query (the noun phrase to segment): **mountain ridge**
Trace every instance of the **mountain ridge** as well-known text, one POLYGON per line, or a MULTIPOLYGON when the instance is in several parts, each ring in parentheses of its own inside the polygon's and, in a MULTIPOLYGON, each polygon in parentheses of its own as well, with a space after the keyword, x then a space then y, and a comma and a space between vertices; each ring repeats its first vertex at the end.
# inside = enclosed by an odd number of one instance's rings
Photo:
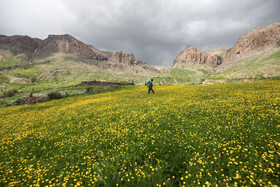
MULTIPOLYGON (((113 52, 103 51, 99 50, 91 45, 86 44, 79 40, 68 34, 62 35, 50 35, 45 39, 32 38, 28 36, 22 36, 18 35, 14 36, 8 36, 0 35, 0 49, 10 52, 14 55, 22 55, 22 60, 28 61, 37 60, 47 57, 54 53, 60 53, 73 55, 86 63, 97 66, 101 66, 103 61, 103 65, 100 71, 102 71, 107 68, 120 67, 116 70, 122 69, 122 67, 128 64, 131 70, 131 73, 142 73, 146 74, 159 73, 159 71, 155 68, 146 63, 144 63, 140 60, 136 60, 133 54, 129 54, 123 51, 119 51, 113 52), (136 66, 139 70, 132 69, 136 66), (113 63, 116 65, 109 65, 113 63)), ((5 54, 1 56, 4 58, 5 54)))
POLYGON ((255 53, 260 52, 274 48, 280 47, 280 23, 274 23, 265 27, 253 29, 241 36, 233 47, 229 49, 225 50, 221 48, 215 49, 208 51, 204 51, 195 47, 191 46, 187 46, 184 50, 179 53, 174 60, 172 67, 176 66, 176 64, 180 63, 201 64, 205 64, 210 65, 214 67, 221 64, 239 60, 243 58, 253 56, 255 53))

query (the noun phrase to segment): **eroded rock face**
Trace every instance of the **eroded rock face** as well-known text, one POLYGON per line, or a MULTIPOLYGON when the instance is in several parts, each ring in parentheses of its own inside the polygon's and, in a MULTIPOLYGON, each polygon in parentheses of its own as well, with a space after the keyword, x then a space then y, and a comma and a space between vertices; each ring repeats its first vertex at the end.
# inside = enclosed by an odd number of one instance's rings
POLYGON ((201 50, 191 46, 186 47, 183 51, 179 53, 174 61, 174 65, 177 63, 187 63, 200 64, 204 64, 213 65, 213 66, 217 64, 217 56, 209 54, 208 52, 201 50))
POLYGON ((138 63, 138 61, 136 60, 134 55, 133 54, 129 54, 122 51, 116 51, 118 52, 114 52, 109 58, 109 61, 118 62, 124 63, 128 65, 132 65, 138 63))
POLYGON ((90 46, 89 46, 69 35, 49 35, 47 39, 43 40, 40 44, 38 48, 39 53, 52 52, 58 52, 70 54, 75 54, 81 57, 99 60, 107 60, 107 57, 103 55, 98 54, 92 50, 90 46))
POLYGON ((260 29, 254 29, 240 37, 238 41, 233 48, 230 49, 226 51, 223 55, 225 59, 225 60, 229 61, 237 59, 241 57, 248 56, 249 56, 255 52, 260 51, 271 48, 280 46, 280 23, 275 23, 260 29))
POLYGON ((157 73, 155 74, 160 73, 160 71, 154 67, 149 65, 146 63, 140 60, 136 60, 134 55, 133 54, 129 54, 125 52, 121 51, 119 51, 112 53, 112 55, 108 58, 109 62, 113 62, 118 64, 109 64, 109 68, 116 66, 123 67, 123 65, 128 66, 133 70, 134 70, 136 74, 139 73, 137 67, 141 67, 143 71, 144 70, 150 72, 157 73))
POLYGON ((46 54, 59 52, 64 53, 77 55, 82 58, 94 59, 99 60, 107 60, 107 56, 92 50, 92 47, 89 46, 69 35, 50 35, 44 40, 28 37, 30 36, 6 36, 0 35, 0 42, 1 48, 9 50, 15 54, 25 53, 28 55, 32 54, 33 55, 46 54))

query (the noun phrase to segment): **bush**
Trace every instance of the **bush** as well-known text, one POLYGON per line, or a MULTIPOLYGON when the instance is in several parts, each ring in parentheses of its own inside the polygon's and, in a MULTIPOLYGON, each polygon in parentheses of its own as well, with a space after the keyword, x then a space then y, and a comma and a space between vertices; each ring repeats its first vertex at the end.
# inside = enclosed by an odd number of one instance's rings
POLYGON ((90 87, 87 88, 85 93, 91 93, 92 92, 92 88, 90 87))
POLYGON ((32 77, 31 82, 34 83, 36 82, 36 77, 32 77))
POLYGON ((21 104, 21 100, 19 99, 18 99, 13 103, 16 105, 20 105, 21 104))
POLYGON ((19 92, 15 89, 11 89, 13 90, 9 90, 4 93, 1 97, 3 98, 7 97, 11 97, 15 95, 15 94, 19 92))
POLYGON ((67 91, 64 96, 65 97, 70 97, 70 95, 67 91))
POLYGON ((51 92, 47 94, 49 99, 50 100, 57 99, 61 99, 62 98, 62 94, 60 92, 56 91, 57 92, 51 92))

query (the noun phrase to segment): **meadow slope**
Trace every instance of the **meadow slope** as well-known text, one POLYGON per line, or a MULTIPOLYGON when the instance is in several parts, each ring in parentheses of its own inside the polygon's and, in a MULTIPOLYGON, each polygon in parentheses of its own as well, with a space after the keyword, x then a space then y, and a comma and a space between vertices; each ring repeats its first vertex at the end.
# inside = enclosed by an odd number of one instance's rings
POLYGON ((229 185, 233 186, 254 185, 266 186, 279 185, 280 164, 280 117, 279 113, 280 101, 280 80, 248 83, 213 85, 173 86, 163 86, 155 87, 156 94, 147 95, 147 88, 143 86, 137 86, 132 89, 97 94, 80 97, 72 97, 29 106, 20 106, 0 108, 0 185, 20 186, 104 186, 150 186, 209 185, 219 184, 223 186, 229 185))

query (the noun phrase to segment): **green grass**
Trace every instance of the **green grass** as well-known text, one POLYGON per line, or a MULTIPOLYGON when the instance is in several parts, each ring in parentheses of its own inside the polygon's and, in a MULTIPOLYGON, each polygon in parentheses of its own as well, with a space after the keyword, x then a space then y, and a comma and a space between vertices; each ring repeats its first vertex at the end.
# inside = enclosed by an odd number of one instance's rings
POLYGON ((176 86, 161 86, 155 87, 155 94, 147 95, 147 88, 143 86, 127 87, 121 90, 78 97, 72 97, 29 106, 6 107, 0 109, 0 185, 5 186, 76 186, 184 186, 214 185, 225 186, 266 186, 279 185, 280 165, 279 147, 280 125, 279 109, 280 87, 279 80, 251 83, 210 85, 176 86))
POLYGON ((11 59, 4 60, 0 60, 0 69, 6 68, 14 66, 19 65, 20 61, 15 58, 9 58, 11 59))
MULTIPOLYGON (((106 87, 106 85, 88 86, 84 86, 68 85, 63 86, 65 87, 54 86, 54 84, 42 84, 37 86, 31 86, 19 84, 9 84, 9 88, 3 89, 3 93, 8 90, 15 89, 19 91, 16 95, 12 97, 2 98, 0 100, 0 107, 3 107, 12 105, 17 99, 25 97, 28 97, 31 91, 33 94, 33 96, 40 96, 47 97, 48 93, 57 91, 61 93, 63 97, 68 97, 76 95, 89 94, 93 94, 91 93, 86 93, 87 89, 90 88, 97 89, 106 87)), ((99 91, 95 92, 98 93, 110 91, 117 90, 123 88, 116 88, 114 85, 113 87, 107 90, 99 91)))
POLYGON ((30 68, 17 68, 11 71, 10 73, 18 76, 19 77, 29 78, 31 79, 32 77, 36 77, 38 72, 43 71, 38 67, 32 67, 30 68))
POLYGON ((156 84, 161 85, 184 85, 197 84, 201 84, 203 81, 210 73, 208 70, 199 69, 195 71, 188 70, 188 69, 177 68, 173 68, 171 69, 166 71, 159 75, 155 77, 154 77, 156 81, 156 84))
POLYGON ((9 81, 8 77, 6 76, 1 72, 0 75, 0 84, 5 83, 9 81))

